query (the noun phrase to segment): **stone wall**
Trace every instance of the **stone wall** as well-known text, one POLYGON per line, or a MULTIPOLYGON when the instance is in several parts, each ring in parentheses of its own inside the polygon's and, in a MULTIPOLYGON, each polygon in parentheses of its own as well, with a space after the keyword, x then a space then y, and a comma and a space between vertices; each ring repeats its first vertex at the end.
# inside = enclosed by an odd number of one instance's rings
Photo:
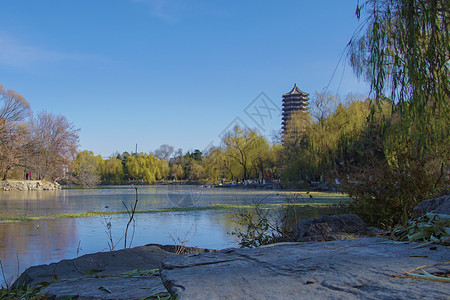
POLYGON ((25 181, 13 180, 7 180, 5 181, 0 181, 0 191, 20 191, 43 190, 54 190, 61 189, 61 187, 58 183, 39 180, 29 180, 25 181))

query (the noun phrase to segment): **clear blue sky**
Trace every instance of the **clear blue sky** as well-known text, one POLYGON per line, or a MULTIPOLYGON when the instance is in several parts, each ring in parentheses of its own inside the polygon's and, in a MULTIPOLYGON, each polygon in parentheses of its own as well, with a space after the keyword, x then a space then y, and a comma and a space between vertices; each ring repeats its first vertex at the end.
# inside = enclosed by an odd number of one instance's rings
POLYGON ((339 61, 340 56, 358 24, 355 16, 356 0, 291 1, 145 0, 38 0, 7 0, 0 2, 0 82, 6 88, 15 90, 28 99, 34 113, 44 110, 65 116, 80 130, 80 150, 88 149, 107 157, 114 152, 133 151, 137 142, 139 152, 150 152, 165 143, 184 150, 203 149, 211 143, 218 145, 221 133, 235 120, 252 128, 257 128, 270 139, 270 133, 280 127, 281 96, 297 83, 300 89, 311 94, 324 89, 332 78, 329 90, 345 96, 348 92, 367 94, 368 86, 355 78, 347 62, 341 62, 333 79, 332 74, 339 61), (255 107, 264 118, 255 114, 255 107))

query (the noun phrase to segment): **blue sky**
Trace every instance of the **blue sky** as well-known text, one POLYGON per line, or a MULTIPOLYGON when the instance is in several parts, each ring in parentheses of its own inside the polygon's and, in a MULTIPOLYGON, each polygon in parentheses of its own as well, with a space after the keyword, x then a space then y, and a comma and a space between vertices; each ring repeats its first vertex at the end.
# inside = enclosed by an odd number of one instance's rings
POLYGON ((330 81, 329 90, 344 95, 350 92, 368 94, 368 85, 356 79, 346 61, 338 64, 340 56, 358 24, 355 15, 356 1, 309 1, 127 0, 80 0, 76 1, 38 0, 17 0, 0 2, 0 82, 5 88, 17 91, 27 99, 35 113, 44 110, 65 116, 80 130, 80 150, 88 149, 107 157, 114 152, 133 151, 137 143, 139 152, 151 152, 164 143, 184 150, 205 149, 210 143, 218 145, 221 133, 235 123, 255 128, 268 137, 280 127, 281 96, 297 83, 300 89, 311 94, 324 89, 330 81))

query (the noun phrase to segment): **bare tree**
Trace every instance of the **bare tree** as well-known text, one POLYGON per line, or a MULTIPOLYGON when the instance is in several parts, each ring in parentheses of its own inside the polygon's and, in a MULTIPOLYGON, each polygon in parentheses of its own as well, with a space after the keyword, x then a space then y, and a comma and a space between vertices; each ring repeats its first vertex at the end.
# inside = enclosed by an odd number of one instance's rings
POLYGON ((15 122, 22 121, 28 117, 30 113, 30 105, 21 95, 16 92, 12 90, 5 90, 0 83, 0 101, 2 104, 0 108, 0 120, 3 122, 7 121, 8 122, 15 122))
POLYGON ((5 90, 0 83, 0 169, 3 173, 3 180, 7 180, 9 171, 20 163, 22 144, 25 143, 28 131, 26 126, 22 122, 30 115, 30 105, 21 95, 12 90, 5 90))
POLYGON ((312 117, 319 123, 322 124, 323 120, 329 117, 331 113, 335 111, 337 106, 341 102, 340 97, 329 92, 325 93, 326 92, 320 92, 320 93, 316 91, 315 94, 310 103, 309 112, 312 117))
POLYGON ((174 152, 174 147, 167 144, 164 144, 154 151, 155 156, 159 159, 163 159, 168 162, 171 156, 174 152))
POLYGON ((31 121, 31 135, 33 152, 29 165, 33 168, 39 179, 49 179, 55 181, 58 179, 65 177, 70 162, 76 155, 79 139, 78 135, 79 129, 77 129, 68 121, 66 117, 45 112, 41 112, 31 121))

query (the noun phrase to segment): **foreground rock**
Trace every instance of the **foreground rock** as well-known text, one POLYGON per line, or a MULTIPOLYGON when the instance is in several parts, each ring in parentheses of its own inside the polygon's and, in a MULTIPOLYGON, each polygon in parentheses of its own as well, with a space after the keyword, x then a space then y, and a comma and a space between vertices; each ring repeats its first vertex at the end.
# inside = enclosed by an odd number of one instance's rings
POLYGON ((420 217, 426 213, 431 212, 433 212, 441 214, 446 214, 450 215, 450 195, 446 195, 440 197, 426 200, 418 204, 414 210, 414 214, 416 217, 420 217))
MULTIPOLYGON (((404 270, 408 271, 421 266, 447 262, 450 258, 449 248, 439 246, 416 248, 424 244, 412 243, 397 244, 382 238, 365 238, 318 243, 284 243, 252 249, 235 249, 223 250, 217 253, 205 253, 182 256, 169 256, 164 259, 161 266, 161 277, 164 284, 171 294, 182 299, 421 299, 450 299, 449 283, 437 282, 421 279, 401 278, 391 276, 404 274, 404 270)), ((442 264, 426 270, 429 272, 450 273, 450 264, 442 264)))
POLYGON ((434 267, 428 267, 427 271, 434 274, 450 274, 450 251, 447 247, 412 243, 398 243, 382 238, 366 238, 318 243, 283 243, 252 249, 227 249, 214 253, 204 249, 187 248, 185 253, 204 252, 184 255, 176 255, 167 251, 178 251, 179 247, 155 245, 150 245, 123 250, 90 254, 71 260, 63 260, 58 263, 28 268, 14 284, 39 285, 44 282, 52 283, 42 291, 50 298, 105 299, 132 299, 153 297, 169 292, 180 299, 417 299, 450 299, 449 283, 437 282, 420 279, 394 277, 391 275, 404 275, 404 270, 411 270, 420 266, 444 263, 434 267))
POLYGON ((42 283, 53 283, 42 291, 50 298, 78 297, 78 299, 134 299, 166 291, 156 271, 149 271, 159 268, 160 262, 166 257, 174 254, 166 251, 154 245, 109 252, 103 252, 85 255, 75 259, 62 261, 48 265, 30 267, 15 281, 14 286, 29 285, 38 285, 42 283), (129 272, 138 269, 145 272, 129 272))
POLYGON ((41 287, 40 286, 50 284, 40 293, 47 293, 47 297, 59 299, 67 298, 88 299, 136 299, 164 293, 168 294, 160 279, 159 272, 159 267, 162 260, 177 253, 189 254, 190 253, 209 252, 214 250, 192 247, 184 247, 169 245, 150 244, 145 246, 109 252, 102 252, 84 255, 75 259, 65 260, 47 265, 33 266, 24 271, 13 285, 17 287, 24 285, 41 287))

